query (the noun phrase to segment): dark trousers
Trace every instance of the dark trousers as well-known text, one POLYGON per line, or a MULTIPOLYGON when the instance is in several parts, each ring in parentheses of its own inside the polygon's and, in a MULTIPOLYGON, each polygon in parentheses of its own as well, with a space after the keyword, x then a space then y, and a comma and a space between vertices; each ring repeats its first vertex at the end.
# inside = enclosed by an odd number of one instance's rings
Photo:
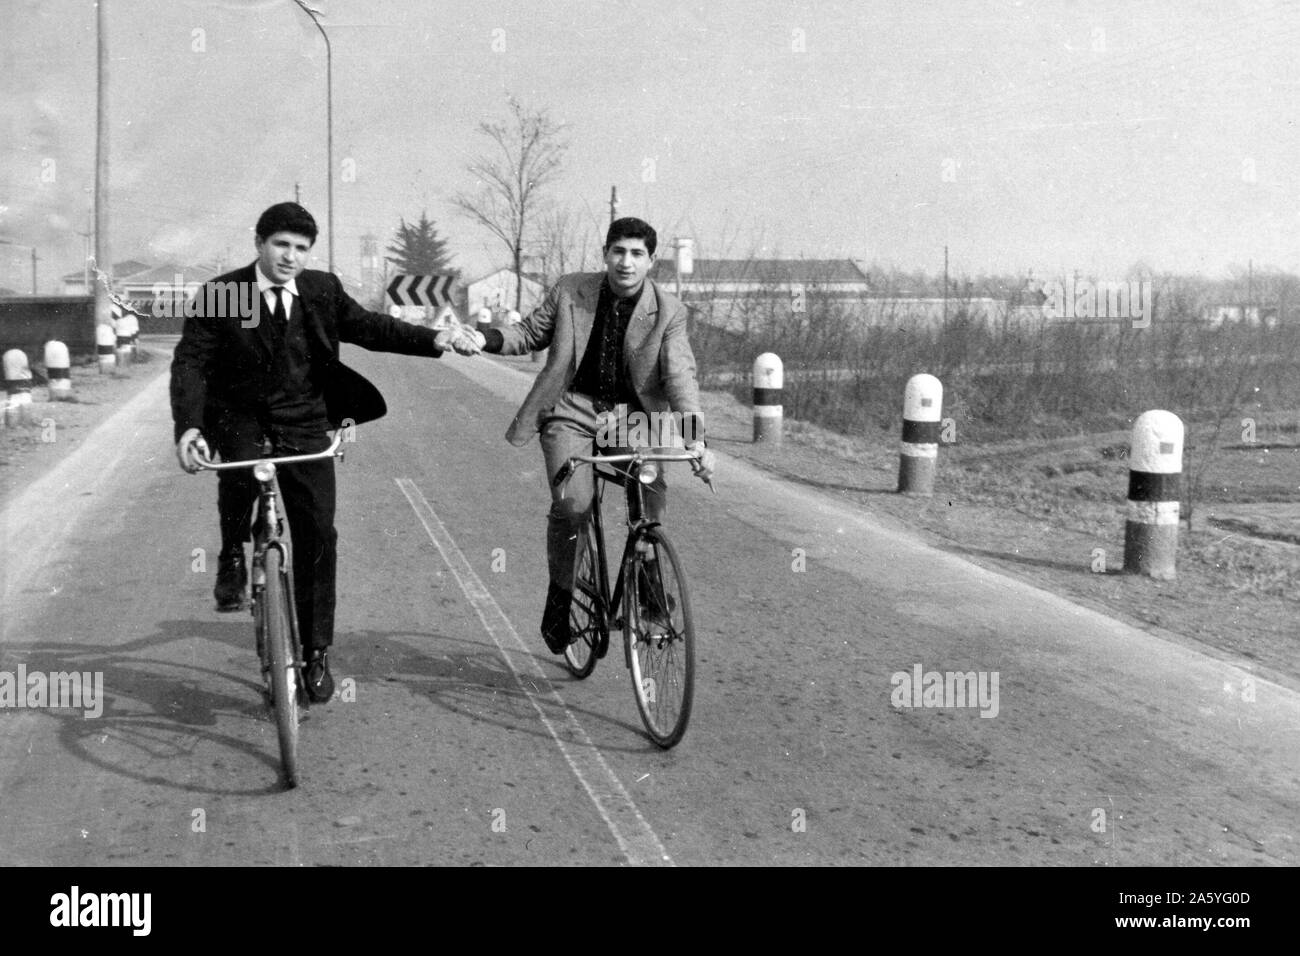
MULTIPOLYGON (((277 468, 280 508, 287 519, 291 538, 295 602, 302 647, 327 647, 332 645, 336 597, 337 535, 334 523, 337 496, 333 458, 321 461, 286 465, 277 468)), ((242 552, 244 542, 250 540, 250 521, 259 488, 250 468, 219 472, 218 501, 223 552, 242 552)), ((275 456, 315 452, 328 447, 329 439, 323 433, 291 436, 277 434, 272 438, 275 456)), ((226 437, 217 445, 224 461, 253 459, 263 454, 261 442, 245 437, 226 437)))
MULTIPOLYGON (((631 448, 597 446, 598 424, 592 400, 584 394, 568 391, 543 423, 540 437, 552 502, 548 517, 547 545, 549 578, 552 583, 568 591, 572 590, 578 535, 590 520, 595 489, 592 468, 583 466, 572 473, 562 491, 553 484, 553 478, 569 457, 579 455, 627 453, 631 448)), ((662 467, 656 481, 642 488, 647 519, 662 521, 666 508, 666 483, 662 467)), ((635 492, 628 488, 628 508, 635 514, 635 492)))

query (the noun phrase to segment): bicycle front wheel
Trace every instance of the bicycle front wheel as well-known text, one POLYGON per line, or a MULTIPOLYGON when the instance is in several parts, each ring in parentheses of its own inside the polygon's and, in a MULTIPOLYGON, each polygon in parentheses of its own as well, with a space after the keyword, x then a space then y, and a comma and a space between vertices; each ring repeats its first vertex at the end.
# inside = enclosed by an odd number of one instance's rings
POLYGON ((284 777, 289 788, 297 785, 297 764, 296 755, 299 722, 298 701, 298 680, 295 647, 291 625, 290 593, 287 574, 282 565, 282 553, 277 547, 269 547, 265 556, 265 585, 262 596, 262 609, 264 630, 271 670, 271 701, 278 733, 284 777))
POLYGON ((624 569, 624 631, 637 706, 650 737, 663 749, 677 745, 686 731, 693 702, 695 636, 685 574, 676 553, 662 528, 655 526, 642 531, 624 569))
POLYGON ((584 534, 580 534, 575 560, 574 588, 570 611, 570 624, 571 642, 564 651, 564 658, 567 669, 576 677, 582 679, 590 674, 608 641, 605 608, 597 578, 599 569, 593 528, 589 524, 584 534))

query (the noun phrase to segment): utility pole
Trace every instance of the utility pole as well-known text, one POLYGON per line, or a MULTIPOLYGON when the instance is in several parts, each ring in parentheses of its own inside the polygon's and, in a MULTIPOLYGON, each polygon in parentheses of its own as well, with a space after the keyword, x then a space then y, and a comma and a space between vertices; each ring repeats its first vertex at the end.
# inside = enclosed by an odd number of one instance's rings
POLYGON ((1253 302, 1253 259, 1248 260, 1248 291, 1246 315, 1242 317, 1244 322, 1250 322, 1250 318, 1253 302))
POLYGON ((944 269, 943 292, 943 320, 946 326, 948 315, 948 296, 949 274, 949 256, 948 245, 944 246, 944 269))
POLYGON ((610 225, 617 219, 618 207, 617 186, 611 186, 610 209, 610 225))
POLYGON ((37 263, 38 259, 36 247, 33 246, 31 251, 32 273, 32 294, 34 297, 37 293, 37 263))
POLYGON ((294 198, 295 203, 301 205, 300 184, 296 182, 294 185, 294 198))
POLYGON ((98 279, 98 271, 105 270, 111 273, 111 255, 109 241, 109 196, 108 192, 109 128, 106 116, 106 105, 109 61, 107 47, 106 0, 96 0, 97 39, 97 69, 96 154, 94 207, 95 258, 97 269, 95 288, 94 325, 113 325, 108 285, 98 279))
POLYGON ((87 230, 77 233, 83 237, 83 294, 91 294, 90 278, 91 238, 94 234, 93 217, 93 210, 88 210, 87 221, 87 230))

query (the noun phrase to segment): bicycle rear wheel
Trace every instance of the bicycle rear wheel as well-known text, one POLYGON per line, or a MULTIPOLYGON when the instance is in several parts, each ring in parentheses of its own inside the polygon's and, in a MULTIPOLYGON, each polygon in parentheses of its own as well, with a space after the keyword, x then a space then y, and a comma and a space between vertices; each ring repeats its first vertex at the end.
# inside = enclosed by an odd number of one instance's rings
POLYGON ((593 670, 602 645, 607 646, 608 632, 605 626, 606 616, 600 588, 597 582, 598 566, 594 529, 589 525, 579 539, 575 560, 574 590, 570 611, 571 642, 566 648, 563 656, 567 669, 578 679, 586 678, 593 670))
POLYGON ((637 705, 647 731, 656 744, 665 749, 676 745, 685 733, 692 709, 694 677, 694 635, 690 601, 684 572, 675 551, 661 527, 655 526, 643 530, 624 568, 625 605, 624 630, 637 705))
POLYGON ((265 556, 265 585, 262 595, 263 630, 271 666, 271 703, 276 722, 285 782, 291 788, 298 783, 296 755, 299 719, 298 702, 298 680, 295 642, 291 627, 290 590, 287 584, 287 573, 282 565, 282 554, 278 547, 269 547, 265 556))

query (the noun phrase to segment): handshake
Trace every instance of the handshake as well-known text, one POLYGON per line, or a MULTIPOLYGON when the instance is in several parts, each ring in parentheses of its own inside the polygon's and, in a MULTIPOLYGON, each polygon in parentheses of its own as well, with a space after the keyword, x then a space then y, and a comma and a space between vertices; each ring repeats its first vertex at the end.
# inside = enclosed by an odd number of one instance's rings
POLYGON ((444 351, 451 349, 462 355, 475 355, 482 351, 486 341, 482 333, 471 327, 460 323, 452 318, 450 326, 437 332, 435 336, 435 345, 444 351))

